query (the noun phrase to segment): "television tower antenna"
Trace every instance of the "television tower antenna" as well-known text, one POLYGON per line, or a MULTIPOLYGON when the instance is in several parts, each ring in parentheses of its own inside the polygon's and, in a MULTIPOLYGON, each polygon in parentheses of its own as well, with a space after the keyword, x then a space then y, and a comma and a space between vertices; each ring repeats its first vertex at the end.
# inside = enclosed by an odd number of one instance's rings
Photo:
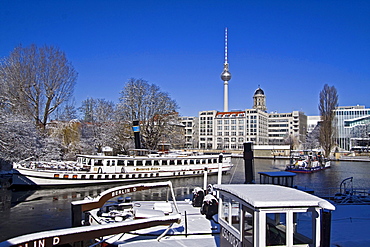
POLYGON ((231 73, 229 72, 228 55, 228 30, 229 29, 225 28, 225 42, 224 67, 223 71, 221 74, 221 78, 224 82, 224 112, 227 112, 228 110, 228 82, 231 78, 231 73))

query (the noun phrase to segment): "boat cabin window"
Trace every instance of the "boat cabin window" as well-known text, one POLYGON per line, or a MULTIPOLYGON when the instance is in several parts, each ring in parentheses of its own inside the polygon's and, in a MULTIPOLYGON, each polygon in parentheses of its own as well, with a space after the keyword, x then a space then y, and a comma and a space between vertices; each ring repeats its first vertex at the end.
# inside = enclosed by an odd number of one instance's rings
POLYGON ((128 160, 127 162, 127 166, 134 166, 134 160, 128 160))
POLYGON ((244 216, 244 224, 243 229, 244 233, 243 235, 246 242, 246 246, 253 246, 253 222, 254 224, 253 212, 252 210, 244 206, 243 208, 244 216))
POLYGON ((309 212, 293 212, 293 222, 294 226, 293 233, 293 244, 313 244, 314 224, 313 220, 314 220, 313 214, 310 210, 309 212))
POLYGON ((241 228, 241 209, 239 201, 236 201, 226 196, 225 195, 222 199, 222 207, 221 218, 231 226, 239 233, 241 228))
POLYGON ((221 217, 225 222, 229 223, 230 207, 230 198, 223 196, 222 199, 222 206, 221 217))
POLYGON ((231 224, 236 230, 240 231, 240 203, 238 201, 232 200, 231 201, 231 224))
POLYGON ((86 158, 80 158, 82 157, 78 158, 78 163, 81 163, 86 165, 89 164, 90 159, 86 158))
POLYGON ((143 161, 141 160, 137 160, 136 163, 137 166, 143 166, 143 161))
POLYGON ((153 163, 154 166, 159 166, 160 165, 158 160, 154 160, 153 163))
POLYGON ((118 166, 124 166, 125 164, 124 160, 118 160, 117 163, 118 166))
MULTIPOLYGON (((304 245, 313 244, 314 232, 315 226, 314 228, 315 217, 312 217, 318 213, 314 213, 311 211, 306 211, 302 212, 287 212, 293 216, 291 220, 293 224, 293 245, 304 245)), ((266 213, 266 245, 270 246, 287 245, 287 213, 280 212, 274 213, 266 213)))
POLYGON ((116 160, 112 160, 112 161, 111 165, 114 166, 116 165, 116 160))
POLYGON ((286 213, 267 213, 266 216, 266 246, 286 245, 286 213))
POLYGON ((111 162, 110 160, 107 160, 106 163, 107 166, 110 166, 111 162))
POLYGON ((103 166, 103 160, 99 159, 98 159, 94 161, 94 166, 103 166))
POLYGON ((171 165, 175 165, 175 161, 174 160, 170 160, 169 163, 171 165))

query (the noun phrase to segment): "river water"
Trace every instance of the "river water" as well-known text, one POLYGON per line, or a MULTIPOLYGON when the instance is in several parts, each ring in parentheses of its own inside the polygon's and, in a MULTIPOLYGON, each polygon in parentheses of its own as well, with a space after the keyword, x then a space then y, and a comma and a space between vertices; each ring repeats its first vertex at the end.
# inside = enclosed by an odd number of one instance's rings
MULTIPOLYGON (((63 228, 71 226, 71 201, 77 200, 81 200, 86 196, 95 196, 106 189, 119 185, 91 186, 80 188, 52 189, 47 189, 28 191, 13 191, 6 188, 7 184, 3 181, 0 191, 0 242, 10 238, 24 234, 41 231, 63 228)), ((326 170, 311 174, 297 174, 294 179, 295 185, 308 187, 314 189, 315 193, 319 195, 333 195, 337 190, 341 181, 348 177, 354 177, 353 183, 355 188, 365 188, 370 189, 370 162, 342 162, 332 162, 331 168, 326 170)), ((178 200, 182 200, 186 198, 191 198, 191 192, 194 187, 203 187, 203 177, 193 177, 191 178, 180 178, 171 180, 178 200)), ((275 171, 283 170, 288 160, 255 159, 254 162, 256 184, 259 180, 258 172, 275 171)), ((223 176, 222 183, 244 183, 245 179, 244 174, 244 163, 242 158, 234 158, 232 163, 236 164, 229 174, 223 176)), ((142 193, 133 199, 140 200, 156 200, 167 194, 161 190, 156 190, 146 193, 142 193)), ((217 176, 209 176, 207 184, 217 183, 217 176)))

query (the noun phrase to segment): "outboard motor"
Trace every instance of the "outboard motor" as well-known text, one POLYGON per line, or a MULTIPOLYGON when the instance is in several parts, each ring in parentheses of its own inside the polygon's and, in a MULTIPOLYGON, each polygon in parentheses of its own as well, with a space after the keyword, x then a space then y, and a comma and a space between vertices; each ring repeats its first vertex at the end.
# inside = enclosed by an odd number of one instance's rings
POLYGON ((207 219, 211 220, 214 215, 218 213, 218 201, 215 196, 211 195, 212 194, 207 194, 204 198, 202 208, 201 206, 200 212, 201 214, 206 216, 207 219))
POLYGON ((196 187, 195 189, 194 187, 193 193, 192 206, 195 207, 201 207, 203 202, 204 197, 204 193, 203 189, 199 188, 201 187, 196 187))

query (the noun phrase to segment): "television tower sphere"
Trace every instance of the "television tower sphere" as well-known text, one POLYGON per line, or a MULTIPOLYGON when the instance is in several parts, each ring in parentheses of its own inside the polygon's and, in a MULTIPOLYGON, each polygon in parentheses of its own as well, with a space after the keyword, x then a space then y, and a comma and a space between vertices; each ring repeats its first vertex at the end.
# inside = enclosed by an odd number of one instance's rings
POLYGON ((231 73, 227 70, 225 68, 221 75, 222 82, 223 81, 229 81, 231 78, 231 73))

